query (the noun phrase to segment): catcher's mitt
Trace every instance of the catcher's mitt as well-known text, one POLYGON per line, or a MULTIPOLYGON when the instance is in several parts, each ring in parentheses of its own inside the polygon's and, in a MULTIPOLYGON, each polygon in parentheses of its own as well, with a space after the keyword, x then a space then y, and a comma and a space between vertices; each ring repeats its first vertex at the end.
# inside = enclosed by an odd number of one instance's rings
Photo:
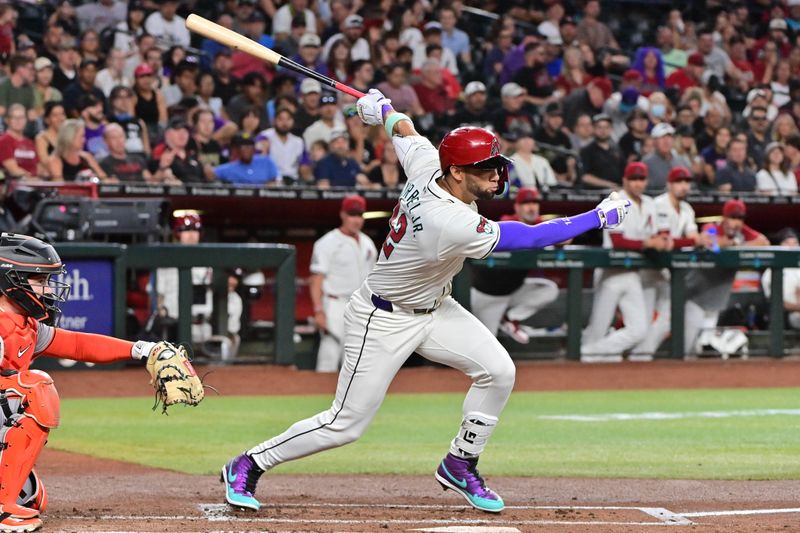
POLYGON ((204 387, 191 364, 185 348, 181 346, 176 346, 166 341, 158 342, 150 352, 147 361, 146 367, 151 377, 151 385, 155 388, 156 400, 153 410, 161 403, 163 407, 162 413, 166 413, 168 408, 174 404, 183 403, 194 406, 198 405, 204 399, 204 387))

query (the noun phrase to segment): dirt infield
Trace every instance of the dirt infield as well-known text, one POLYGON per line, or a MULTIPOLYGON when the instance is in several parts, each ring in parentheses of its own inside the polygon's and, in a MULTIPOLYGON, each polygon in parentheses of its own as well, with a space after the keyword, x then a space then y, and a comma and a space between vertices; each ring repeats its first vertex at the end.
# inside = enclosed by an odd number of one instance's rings
MULTIPOLYGON (((468 509, 453 492, 443 493, 432 476, 320 476, 268 475, 259 486, 259 495, 266 504, 259 512, 233 511, 223 504, 221 484, 211 476, 194 476, 45 449, 38 466, 50 494, 50 507, 45 515, 45 531, 146 532, 277 531, 598 531, 641 531, 657 527, 691 531, 800 531, 800 481, 759 482, 589 479, 490 478, 491 485, 503 495, 509 508, 495 516, 468 509)), ((709 361, 589 366, 570 363, 525 363, 518 366, 516 390, 561 390, 740 387, 800 387, 800 360, 709 361)), ((224 394, 333 394, 336 377, 278 367, 219 367, 207 378, 224 394)), ((142 369, 113 371, 52 372, 63 398, 95 396, 134 396, 151 394, 142 369)), ((423 367, 402 370, 390 393, 464 391, 469 383, 460 373, 442 368, 423 367)))

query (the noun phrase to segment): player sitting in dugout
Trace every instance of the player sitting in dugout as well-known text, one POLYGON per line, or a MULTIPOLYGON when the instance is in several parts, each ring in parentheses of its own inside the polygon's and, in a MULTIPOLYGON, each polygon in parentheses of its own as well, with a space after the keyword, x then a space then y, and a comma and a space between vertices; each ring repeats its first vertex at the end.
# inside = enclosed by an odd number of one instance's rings
POLYGON ((36 357, 45 356, 97 363, 148 359, 148 368, 160 353, 160 359, 170 359, 163 350, 167 344, 142 341, 132 342, 107 336, 70 331, 56 327, 60 312, 59 307, 66 299, 70 286, 56 279, 65 273, 64 265, 52 246, 32 237, 3 232, 0 236, 0 423, 0 532, 28 532, 38 530, 42 525, 40 514, 47 506, 47 493, 39 475, 33 467, 52 429, 59 425, 60 400, 52 379, 46 372, 29 368, 36 357))

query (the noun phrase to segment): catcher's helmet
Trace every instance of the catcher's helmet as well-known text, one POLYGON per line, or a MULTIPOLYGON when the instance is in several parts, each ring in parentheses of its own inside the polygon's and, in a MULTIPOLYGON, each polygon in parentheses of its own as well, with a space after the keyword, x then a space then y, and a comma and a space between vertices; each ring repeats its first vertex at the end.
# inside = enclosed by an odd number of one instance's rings
POLYGON ((512 161, 500 153, 499 141, 494 134, 487 130, 479 127, 466 126, 454 129, 444 137, 438 148, 442 172, 446 174, 451 166, 462 166, 480 169, 488 169, 493 168, 497 169, 500 178, 496 195, 500 195, 504 193, 508 177, 508 166, 512 161))
POLYGON ((37 320, 50 324, 56 324, 60 313, 59 305, 65 301, 70 288, 68 284, 53 278, 66 273, 63 264, 58 254, 51 245, 32 237, 10 233, 1 233, 0 238, 0 292, 10 299, 28 315, 37 320), (39 294, 33 287, 40 286, 39 294), (33 276, 41 279, 32 280, 33 276))
POLYGON ((199 212, 195 210, 177 210, 173 212, 173 219, 172 228, 174 233, 178 233, 184 231, 202 231, 202 220, 199 212))

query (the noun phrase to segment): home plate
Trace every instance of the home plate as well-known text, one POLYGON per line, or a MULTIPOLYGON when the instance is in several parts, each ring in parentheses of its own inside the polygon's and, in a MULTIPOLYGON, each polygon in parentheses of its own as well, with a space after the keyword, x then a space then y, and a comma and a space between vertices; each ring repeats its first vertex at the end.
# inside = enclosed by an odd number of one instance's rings
POLYGON ((448 526, 446 527, 428 527, 421 529, 413 529, 410 531, 423 531, 439 533, 520 533, 519 529, 512 527, 482 526, 448 526))

